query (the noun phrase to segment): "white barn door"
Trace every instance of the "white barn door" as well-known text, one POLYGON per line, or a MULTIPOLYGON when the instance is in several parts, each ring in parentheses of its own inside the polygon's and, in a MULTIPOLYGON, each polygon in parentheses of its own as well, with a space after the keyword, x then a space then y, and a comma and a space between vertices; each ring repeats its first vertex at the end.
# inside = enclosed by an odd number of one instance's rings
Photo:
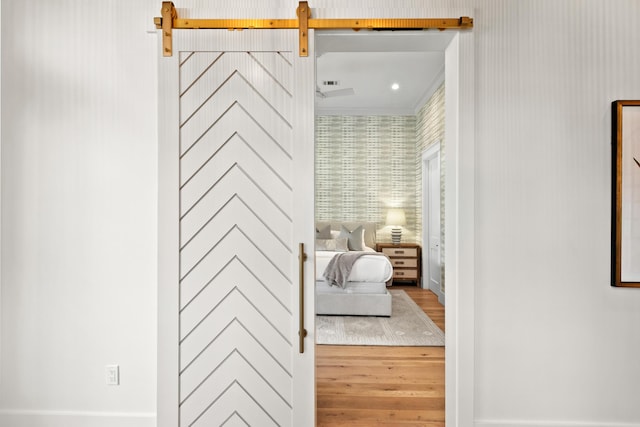
POLYGON ((315 235, 313 225, 313 114, 314 72, 313 55, 303 59, 297 55, 298 32, 294 30, 174 30, 173 57, 159 57, 160 113, 159 140, 159 296, 158 425, 170 427, 238 425, 263 426, 314 426, 314 368, 313 251, 315 235), (308 333, 303 354, 299 350, 299 243, 304 243, 309 257, 306 263, 305 326, 308 333))

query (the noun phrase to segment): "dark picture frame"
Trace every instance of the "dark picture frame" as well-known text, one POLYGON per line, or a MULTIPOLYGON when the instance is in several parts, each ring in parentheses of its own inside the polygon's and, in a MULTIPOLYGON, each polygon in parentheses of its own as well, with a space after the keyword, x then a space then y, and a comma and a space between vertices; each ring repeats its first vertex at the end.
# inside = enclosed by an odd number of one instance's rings
POLYGON ((612 168, 613 172, 612 181, 612 278, 612 286, 621 287, 640 287, 640 100, 618 100, 612 102, 612 168))

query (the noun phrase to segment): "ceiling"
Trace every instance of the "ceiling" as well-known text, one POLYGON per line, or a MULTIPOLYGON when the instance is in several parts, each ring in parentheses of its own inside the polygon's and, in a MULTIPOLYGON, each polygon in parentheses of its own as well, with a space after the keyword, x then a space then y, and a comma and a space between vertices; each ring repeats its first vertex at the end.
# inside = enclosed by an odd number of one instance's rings
POLYGON ((317 84, 316 105, 316 115, 414 115, 444 79, 444 52, 454 35, 453 33, 421 31, 358 31, 316 31, 316 80, 317 84), (340 96, 331 96, 331 91, 338 90, 343 93, 351 87, 354 93, 340 96), (338 81, 338 85, 323 85, 325 81, 338 81), (394 82, 400 87, 395 91, 391 87, 394 82))

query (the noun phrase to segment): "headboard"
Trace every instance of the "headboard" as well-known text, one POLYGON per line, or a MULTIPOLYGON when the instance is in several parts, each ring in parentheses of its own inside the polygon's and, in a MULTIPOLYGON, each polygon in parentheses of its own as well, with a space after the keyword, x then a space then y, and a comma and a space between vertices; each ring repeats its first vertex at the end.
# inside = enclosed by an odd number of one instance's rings
POLYGON ((340 231, 342 224, 351 231, 358 227, 358 226, 362 225, 364 229, 364 237, 365 245, 371 248, 375 249, 376 245, 376 235, 377 225, 375 222, 363 221, 353 221, 349 222, 333 221, 316 221, 316 228, 322 228, 326 226, 326 225, 330 225, 332 230, 340 231))

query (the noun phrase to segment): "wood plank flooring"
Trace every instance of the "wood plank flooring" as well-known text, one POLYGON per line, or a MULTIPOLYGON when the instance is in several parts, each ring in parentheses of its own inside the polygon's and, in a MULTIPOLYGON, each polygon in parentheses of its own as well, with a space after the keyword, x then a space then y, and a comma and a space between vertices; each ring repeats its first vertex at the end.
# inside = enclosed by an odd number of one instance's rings
MULTIPOLYGON (((445 427, 445 400, 444 347, 392 347, 370 346, 339 346, 317 345, 316 350, 316 373, 317 427, 403 426, 445 427)), ((444 332, 444 307, 438 303, 436 295, 430 291, 410 286, 394 286, 393 289, 403 289, 427 314, 444 332)))

